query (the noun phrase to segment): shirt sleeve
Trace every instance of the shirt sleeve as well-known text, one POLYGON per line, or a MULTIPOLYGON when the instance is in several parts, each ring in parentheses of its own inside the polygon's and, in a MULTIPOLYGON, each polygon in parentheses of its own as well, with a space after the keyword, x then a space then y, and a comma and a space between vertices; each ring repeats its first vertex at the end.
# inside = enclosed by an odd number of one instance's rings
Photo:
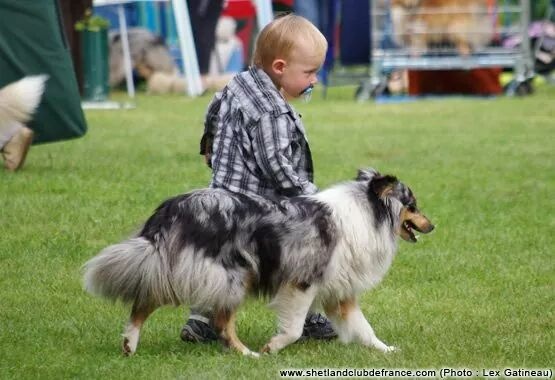
POLYGON ((223 92, 218 92, 213 98, 208 107, 206 114, 204 125, 204 132, 201 139, 200 144, 200 154, 203 155, 208 154, 212 152, 212 145, 217 128, 218 120, 218 116, 221 105, 223 92))
POLYGON ((292 145, 295 126, 286 113, 277 117, 270 114, 266 114, 261 117, 259 124, 253 131, 253 152, 258 165, 264 175, 280 194, 287 196, 291 196, 307 194, 312 194, 317 191, 317 187, 306 178, 304 178, 299 174, 292 161, 293 152, 292 145))

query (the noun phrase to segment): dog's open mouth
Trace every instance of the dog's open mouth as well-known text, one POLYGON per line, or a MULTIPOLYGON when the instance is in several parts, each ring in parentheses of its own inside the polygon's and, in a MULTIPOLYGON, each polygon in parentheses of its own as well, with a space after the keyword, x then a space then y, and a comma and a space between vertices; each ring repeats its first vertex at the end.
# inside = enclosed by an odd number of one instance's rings
POLYGON ((410 242, 417 242, 417 238, 413 232, 413 229, 417 229, 417 227, 409 220, 407 220, 402 223, 401 230, 401 234, 400 234, 403 239, 410 242))

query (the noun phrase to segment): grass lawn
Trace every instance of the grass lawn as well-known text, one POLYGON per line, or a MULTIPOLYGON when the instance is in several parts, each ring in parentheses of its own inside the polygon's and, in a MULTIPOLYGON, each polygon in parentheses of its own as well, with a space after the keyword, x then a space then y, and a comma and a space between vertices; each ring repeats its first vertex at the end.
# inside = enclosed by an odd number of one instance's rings
MULTIPOLYGON (((120 335, 129 313, 128 307, 91 297, 82 290, 80 266, 108 244, 114 243, 134 232, 164 198, 207 185, 210 174, 198 152, 204 112, 211 96, 194 99, 178 96, 156 97, 139 96, 134 111, 87 111, 89 131, 83 139, 32 147, 24 170, 12 175, 0 170, 0 378, 161 379, 172 378, 274 378, 282 368, 468 368, 478 372, 485 368, 553 368, 555 353, 555 200, 555 88, 542 87, 530 98, 469 99, 458 98, 383 105, 353 102, 354 88, 333 88, 325 102, 317 93, 310 104, 296 104, 307 128, 316 167, 316 183, 321 187, 354 177, 357 168, 370 166, 398 176, 414 190, 422 210, 438 226, 432 235, 422 236, 418 244, 400 243, 400 250, 386 279, 375 289, 361 296, 362 308, 381 339, 402 351, 387 355, 356 345, 311 341, 294 344, 278 354, 256 360, 223 351, 218 344, 198 345, 181 343, 178 334, 188 312, 187 308, 161 308, 146 322, 136 356, 127 359, 120 355, 120 335)), ((262 301, 252 300, 243 308, 238 321, 239 336, 253 349, 259 349, 275 330, 275 318, 262 301)))

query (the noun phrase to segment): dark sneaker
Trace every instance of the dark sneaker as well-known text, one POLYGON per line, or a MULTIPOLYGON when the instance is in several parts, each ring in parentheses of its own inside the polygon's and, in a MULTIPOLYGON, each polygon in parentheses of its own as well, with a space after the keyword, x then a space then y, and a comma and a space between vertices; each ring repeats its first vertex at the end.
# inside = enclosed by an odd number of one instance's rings
POLYGON ((199 320, 193 319, 189 319, 183 328, 180 335, 182 340, 187 342, 202 343, 206 343, 218 340, 218 335, 211 325, 206 323, 199 320))
POLYGON ((309 313, 306 318, 301 339, 305 339, 309 338, 316 339, 331 339, 337 337, 337 333, 333 329, 330 321, 324 316, 318 313, 309 313))

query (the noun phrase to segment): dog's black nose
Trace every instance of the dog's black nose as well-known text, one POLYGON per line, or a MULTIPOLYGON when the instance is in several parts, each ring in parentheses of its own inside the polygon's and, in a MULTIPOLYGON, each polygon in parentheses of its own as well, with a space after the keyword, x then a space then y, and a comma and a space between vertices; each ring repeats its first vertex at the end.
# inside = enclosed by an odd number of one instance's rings
POLYGON ((416 228, 419 232, 424 233, 430 233, 435 227, 433 224, 429 223, 428 223, 424 225, 417 228, 416 228))

